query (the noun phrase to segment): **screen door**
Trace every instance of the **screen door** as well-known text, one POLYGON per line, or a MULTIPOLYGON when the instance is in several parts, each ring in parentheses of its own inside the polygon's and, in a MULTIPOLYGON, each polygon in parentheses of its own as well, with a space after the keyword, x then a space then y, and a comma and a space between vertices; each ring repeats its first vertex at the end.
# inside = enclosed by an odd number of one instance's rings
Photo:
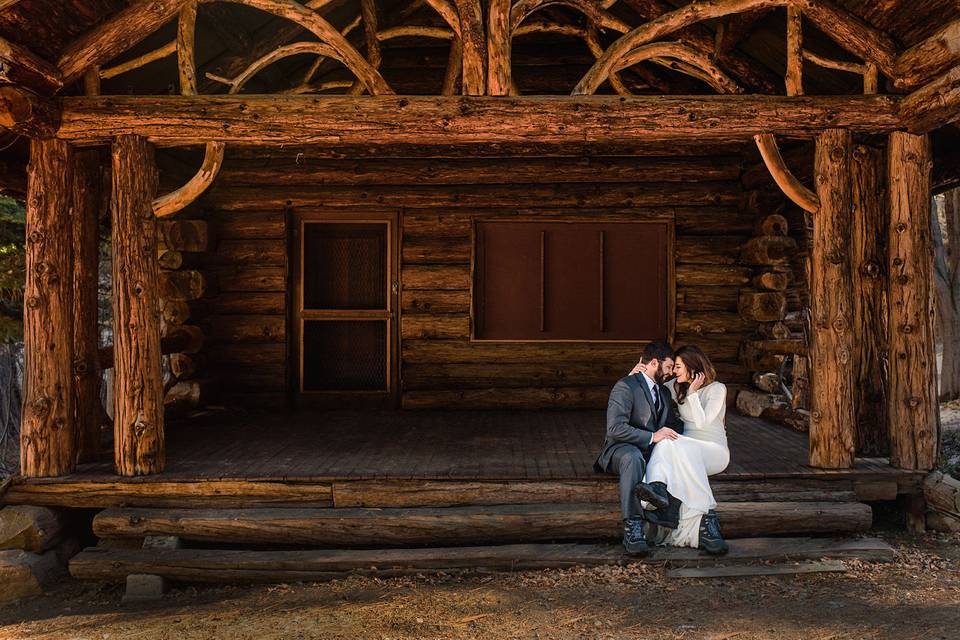
POLYGON ((388 218, 336 220, 304 218, 300 225, 300 280, 297 324, 299 331, 300 364, 299 389, 301 393, 342 397, 364 395, 392 397, 393 344, 395 293, 393 278, 393 220, 388 218))

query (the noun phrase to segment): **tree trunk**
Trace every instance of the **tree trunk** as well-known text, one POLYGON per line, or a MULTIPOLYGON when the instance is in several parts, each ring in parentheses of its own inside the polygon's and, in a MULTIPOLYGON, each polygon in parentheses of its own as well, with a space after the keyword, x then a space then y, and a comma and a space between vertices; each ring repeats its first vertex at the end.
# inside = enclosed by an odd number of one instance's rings
POLYGON ((935 276, 939 335, 943 350, 939 394, 939 400, 946 401, 960 398, 960 188, 956 188, 944 194, 941 204, 943 216, 938 216, 935 211, 932 219, 934 235, 935 261, 935 276))
POLYGON ((79 441, 79 456, 82 461, 95 460, 100 449, 99 434, 102 413, 99 394, 100 372, 98 357, 98 227, 101 199, 101 178, 98 151, 91 150, 77 153, 72 192, 73 204, 71 223, 74 254, 73 269, 73 340, 76 407, 75 411, 79 441))
POLYGON ((888 168, 890 211, 888 250, 890 277, 889 308, 889 382, 888 403, 892 465, 907 469, 931 469, 935 461, 938 443, 938 423, 935 385, 936 369, 933 329, 933 303, 931 288, 933 269, 930 215, 931 198, 930 189, 931 151, 928 137, 894 131, 889 137, 888 168))
POLYGON ((74 156, 69 144, 60 140, 34 140, 31 144, 31 157, 28 169, 28 192, 26 218, 26 277, 24 305, 24 341, 25 347, 24 402, 21 431, 21 473, 28 477, 57 476, 73 472, 77 456, 77 437, 74 410, 73 348, 72 339, 73 312, 72 251, 70 234, 62 231, 68 227, 74 156))
POLYGON ((850 230, 852 219, 851 181, 852 135, 848 129, 827 129, 816 140, 815 179, 820 208, 814 215, 814 227, 811 263, 811 295, 812 331, 810 347, 812 378, 810 437, 810 466, 826 468, 848 468, 853 465, 856 416, 854 403, 852 357, 852 280, 849 260, 850 230))
POLYGON ((863 456, 885 456, 889 454, 889 442, 886 409, 886 374, 884 364, 887 354, 887 299, 886 250, 885 231, 887 227, 888 212, 884 200, 884 154, 878 149, 858 145, 853 156, 852 197, 856 212, 852 220, 850 244, 853 284, 853 330, 855 337, 852 355, 854 382, 854 398, 857 415, 856 428, 856 453, 863 456))
POLYGON ((152 148, 143 137, 125 135, 117 138, 113 147, 113 275, 115 403, 115 462, 118 475, 130 476, 162 472, 164 465, 163 387, 161 373, 160 320, 156 222, 151 209, 158 183, 152 148))

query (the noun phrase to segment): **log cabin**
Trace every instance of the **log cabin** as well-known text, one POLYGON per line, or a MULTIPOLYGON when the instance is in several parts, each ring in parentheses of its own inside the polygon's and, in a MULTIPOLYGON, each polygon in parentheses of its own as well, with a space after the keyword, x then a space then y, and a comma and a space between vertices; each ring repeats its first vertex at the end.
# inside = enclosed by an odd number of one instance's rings
MULTIPOLYGON (((314 579, 353 569, 387 574, 440 568, 561 566, 619 561, 614 550, 580 543, 616 537, 619 525, 614 478, 592 474, 609 388, 632 367, 650 339, 701 345, 730 389, 728 423, 733 463, 714 483, 728 537, 856 533, 870 528, 872 501, 897 500, 909 524, 922 528, 922 479, 936 459, 938 442, 929 218, 931 193, 958 180, 955 146, 960 138, 960 6, 949 0, 386 0, 7 0, 0 3, 0 123, 4 131, 0 189, 27 202, 24 399, 20 475, 2 498, 5 503, 98 509, 93 528, 102 543, 73 559, 73 575, 102 580, 143 572, 181 580, 314 579), (112 339, 98 342, 97 273, 110 269, 112 339), (160 551, 148 543, 158 535, 204 546, 160 551), (97 249, 100 237, 110 238, 109 264, 97 249)), ((795 540, 774 546, 821 558, 823 545, 795 540)), ((745 542, 734 551, 749 559, 758 549, 745 542)), ((849 554, 850 540, 830 548, 849 554)))

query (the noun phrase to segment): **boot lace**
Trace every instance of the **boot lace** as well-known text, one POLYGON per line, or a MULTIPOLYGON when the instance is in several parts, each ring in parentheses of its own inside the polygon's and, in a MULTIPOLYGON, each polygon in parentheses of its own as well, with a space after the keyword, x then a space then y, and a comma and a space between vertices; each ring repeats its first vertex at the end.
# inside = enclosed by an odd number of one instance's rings
POLYGON ((714 538, 722 538, 721 532, 717 515, 709 514, 704 517, 705 527, 709 537, 714 538))

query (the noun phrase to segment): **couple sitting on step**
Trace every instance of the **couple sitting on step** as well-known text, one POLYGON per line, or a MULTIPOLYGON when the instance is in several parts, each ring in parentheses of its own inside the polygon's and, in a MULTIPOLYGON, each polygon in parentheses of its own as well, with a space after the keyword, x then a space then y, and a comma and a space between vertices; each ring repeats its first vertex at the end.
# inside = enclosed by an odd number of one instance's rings
POLYGON ((595 471, 619 474, 619 492, 624 522, 623 544, 629 554, 647 555, 652 544, 695 547, 716 555, 727 553, 715 511, 716 503, 707 477, 725 470, 729 462, 725 425, 726 387, 716 380, 715 369, 702 351, 694 346, 685 346, 675 351, 663 341, 646 345, 641 359, 628 376, 618 381, 611 391, 606 416, 606 436, 602 450, 594 466, 595 471))

